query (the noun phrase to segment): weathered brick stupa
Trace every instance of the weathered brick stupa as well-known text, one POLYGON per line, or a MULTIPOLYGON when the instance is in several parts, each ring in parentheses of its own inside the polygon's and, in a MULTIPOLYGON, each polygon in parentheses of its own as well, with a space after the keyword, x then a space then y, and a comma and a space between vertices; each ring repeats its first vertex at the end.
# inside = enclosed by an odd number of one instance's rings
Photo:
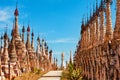
POLYGON ((40 40, 41 41, 38 35, 37 41, 37 45, 36 50, 35 52, 34 41, 34 35, 33 30, 31 34, 30 29, 30 25, 28 24, 27 30, 25 30, 25 26, 23 24, 22 32, 22 36, 20 36, 18 23, 18 19, 19 13, 17 5, 14 13, 15 19, 13 23, 13 28, 11 32, 11 41, 10 38, 7 34, 7 31, 5 32, 3 36, 1 36, 1 40, 0 55, 0 76, 3 77, 8 78, 12 78, 14 76, 19 76, 23 73, 34 71, 35 68, 40 69, 44 71, 47 71, 55 68, 56 66, 52 61, 52 50, 49 51, 48 46, 44 39, 43 39, 41 44, 40 40), (24 36, 25 31, 27 31, 27 39, 25 44, 24 36), (31 40, 30 42, 30 35, 32 39, 31 40), (1 42, 5 41, 4 42, 4 43, 1 42), (3 45, 5 46, 2 46, 3 45))
POLYGON ((80 68, 83 70, 82 74, 84 79, 87 80, 120 80, 120 0, 116 0, 116 21, 114 30, 112 30, 112 25, 111 12, 111 8, 112 0, 101 0, 99 7, 96 2, 96 9, 97 10, 93 9, 93 14, 90 15, 90 19, 87 22, 83 20, 81 27, 81 38, 78 43, 77 48, 74 55, 74 64, 76 68, 80 68))

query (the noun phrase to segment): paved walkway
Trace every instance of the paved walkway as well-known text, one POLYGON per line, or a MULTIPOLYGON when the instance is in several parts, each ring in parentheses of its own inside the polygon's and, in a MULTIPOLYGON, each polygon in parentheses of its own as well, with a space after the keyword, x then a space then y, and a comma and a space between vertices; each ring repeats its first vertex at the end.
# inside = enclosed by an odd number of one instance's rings
POLYGON ((60 80, 62 73, 62 71, 49 71, 49 72, 45 74, 39 79, 37 80, 60 80))

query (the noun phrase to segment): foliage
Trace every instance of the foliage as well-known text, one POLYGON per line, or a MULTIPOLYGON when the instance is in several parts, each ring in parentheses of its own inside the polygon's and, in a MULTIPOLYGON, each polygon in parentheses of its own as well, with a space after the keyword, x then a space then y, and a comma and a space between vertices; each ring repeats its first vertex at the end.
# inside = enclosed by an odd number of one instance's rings
POLYGON ((81 69, 75 69, 73 64, 71 62, 68 66, 68 67, 66 71, 63 71, 61 80, 82 80, 81 71, 82 73, 81 69))
POLYGON ((79 69, 75 69, 73 64, 71 62, 68 66, 68 70, 69 72, 68 76, 68 80, 82 80, 81 73, 82 71, 79 69))

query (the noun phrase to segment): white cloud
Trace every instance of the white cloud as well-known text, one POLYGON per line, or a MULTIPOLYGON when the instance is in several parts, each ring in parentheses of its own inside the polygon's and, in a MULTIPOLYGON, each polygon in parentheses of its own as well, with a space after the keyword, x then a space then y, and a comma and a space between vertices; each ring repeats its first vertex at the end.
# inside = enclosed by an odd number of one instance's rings
MULTIPOLYGON (((5 25, 9 25, 6 27, 9 27, 7 28, 11 30, 13 27, 14 13, 15 7, 11 6, 6 6, 8 7, 0 7, 0 29, 4 30, 3 29, 7 26, 5 25)), ((22 16, 21 14, 20 18, 23 19, 29 16, 23 12, 21 12, 22 16)), ((22 27, 21 23, 17 24, 19 25, 19 29, 23 28, 22 27)))
POLYGON ((0 21, 5 22, 13 17, 13 8, 11 7, 6 7, 1 9, 0 7, 0 21))
POLYGON ((12 21, 13 17, 13 8, 11 7, 3 7, 5 8, 0 8, 0 28, 3 28, 7 26, 5 25, 9 25, 6 27, 11 28, 12 27, 13 19, 12 21))
POLYGON ((76 40, 72 38, 60 38, 62 39, 50 40, 49 39, 48 43, 76 43, 76 40))

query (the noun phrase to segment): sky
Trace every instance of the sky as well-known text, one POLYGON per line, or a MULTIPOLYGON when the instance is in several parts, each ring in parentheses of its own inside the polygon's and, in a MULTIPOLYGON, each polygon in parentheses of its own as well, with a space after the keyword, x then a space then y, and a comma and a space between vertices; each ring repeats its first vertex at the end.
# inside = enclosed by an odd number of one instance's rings
MULTIPOLYGON (((64 52, 64 64, 65 62, 65 61, 69 61, 69 58, 70 51, 71 49, 73 55, 76 49, 76 46, 80 38, 80 34, 82 18, 84 17, 84 19, 87 15, 89 16, 91 11, 95 5, 96 4, 96 0, 0 0, 0 35, 3 35, 5 31, 5 27, 7 27, 8 33, 9 37, 10 36, 13 25, 14 15, 14 11, 16 7, 16 1, 17 3, 17 4, 19 12, 19 31, 21 34, 21 30, 23 25, 24 25, 26 29, 29 23, 31 29, 31 33, 33 31, 35 35, 34 39, 35 45, 36 48, 36 40, 39 35, 40 37, 40 39, 45 39, 49 47, 49 50, 53 49, 53 57, 55 57, 58 59, 58 63, 60 67, 61 59, 61 53, 64 52)), ((115 3, 114 1, 112 6, 111 4, 112 12, 112 17, 113 25, 114 27, 115 17, 115 3)), ((100 2, 100 0, 98 0, 98 5, 100 2)), ((26 32, 25 34, 27 35, 26 32)))

